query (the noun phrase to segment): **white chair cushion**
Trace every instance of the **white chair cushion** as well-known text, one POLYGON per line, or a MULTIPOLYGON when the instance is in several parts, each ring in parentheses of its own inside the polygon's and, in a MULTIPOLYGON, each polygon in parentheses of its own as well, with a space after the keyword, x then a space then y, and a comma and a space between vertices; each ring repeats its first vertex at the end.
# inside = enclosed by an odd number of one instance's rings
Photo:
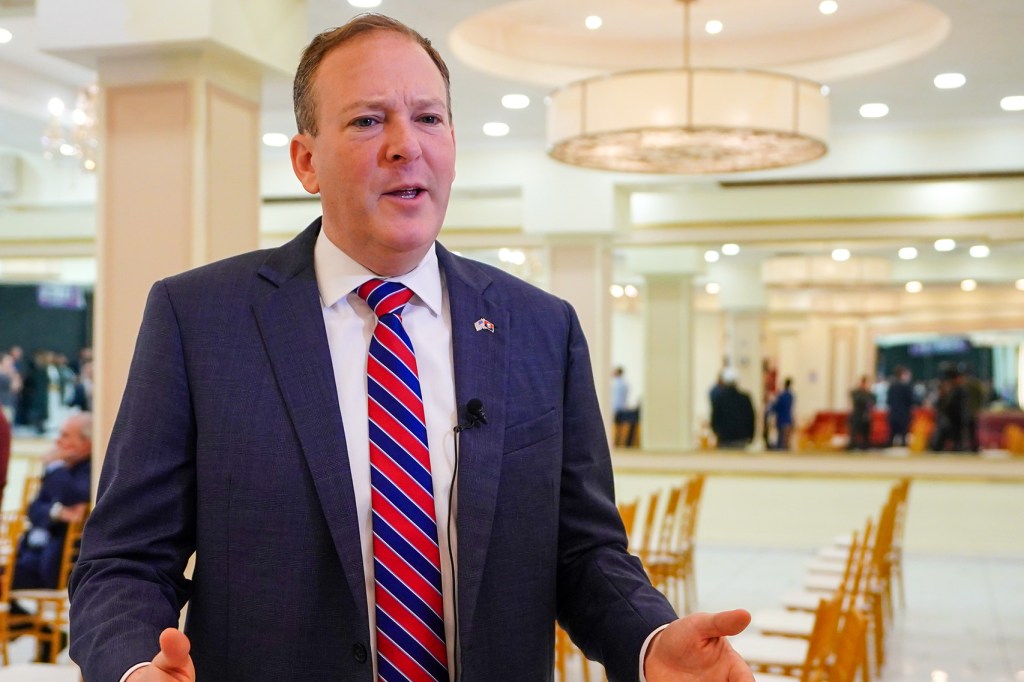
POLYGON ((802 666, 807 656, 808 640, 786 637, 750 634, 735 637, 730 640, 733 647, 748 663, 769 666, 784 666, 793 667, 802 666))
POLYGON ((768 635, 779 635, 793 637, 809 637, 813 629, 816 616, 814 612, 782 610, 766 610, 754 614, 752 623, 755 628, 768 635))

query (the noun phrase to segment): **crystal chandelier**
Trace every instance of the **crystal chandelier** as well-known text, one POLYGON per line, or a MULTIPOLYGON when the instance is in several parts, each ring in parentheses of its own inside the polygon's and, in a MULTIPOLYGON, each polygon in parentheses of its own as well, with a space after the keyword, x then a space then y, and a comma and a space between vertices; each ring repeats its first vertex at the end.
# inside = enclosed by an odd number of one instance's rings
POLYGON ((553 92, 549 98, 547 136, 549 154, 559 161, 588 168, 629 172, 695 174, 759 170, 803 163, 820 157, 826 153, 830 101, 819 83, 783 74, 761 70, 690 67, 690 0, 678 0, 684 5, 683 67, 608 74, 571 83, 553 92))
POLYGON ((96 157, 98 146, 98 132, 96 116, 96 106, 99 89, 95 84, 78 91, 75 108, 71 111, 71 125, 64 125, 65 104, 58 98, 52 98, 49 103, 49 122, 42 136, 43 155, 45 159, 70 158, 78 160, 84 170, 93 172, 96 168, 96 157))

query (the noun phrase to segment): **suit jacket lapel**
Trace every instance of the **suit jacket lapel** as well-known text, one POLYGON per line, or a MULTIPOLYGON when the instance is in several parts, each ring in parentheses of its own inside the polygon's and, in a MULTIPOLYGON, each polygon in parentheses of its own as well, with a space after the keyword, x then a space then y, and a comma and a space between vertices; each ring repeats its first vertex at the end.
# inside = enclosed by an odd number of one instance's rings
POLYGON ((278 287, 255 304, 253 308, 273 370, 302 448, 337 552, 353 595, 355 604, 367 623, 365 585, 358 523, 351 474, 329 348, 323 323, 319 292, 313 268, 313 248, 320 226, 319 218, 294 240, 273 252, 258 273, 278 287))
POLYGON ((507 309, 499 302, 490 298, 487 291, 491 281, 483 271, 457 259, 438 243, 437 250, 439 263, 445 275, 451 316, 456 398, 461 422, 466 422, 465 405, 472 397, 482 400, 488 420, 487 424, 462 432, 460 439, 460 454, 457 493, 458 595, 460 631, 471 631, 494 515, 501 468, 503 437, 505 425, 505 390, 509 320, 507 309), (478 331, 475 324, 481 320, 493 323, 493 332, 484 325, 478 331))

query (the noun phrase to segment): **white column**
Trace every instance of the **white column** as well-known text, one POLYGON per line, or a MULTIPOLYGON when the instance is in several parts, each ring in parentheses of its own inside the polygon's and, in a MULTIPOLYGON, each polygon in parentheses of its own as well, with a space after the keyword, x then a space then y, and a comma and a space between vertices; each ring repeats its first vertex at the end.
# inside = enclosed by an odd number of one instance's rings
POLYGON ((644 394, 640 408, 641 446, 644 450, 665 450, 672 451, 695 449, 695 436, 692 431, 693 399, 693 371, 694 315, 692 299, 692 276, 687 274, 646 274, 645 279, 645 309, 644 319, 645 349, 644 394))
POLYGON ((605 235, 589 235, 585 236, 554 236, 548 239, 549 279, 549 291, 570 302, 577 312, 589 347, 596 389, 607 423, 610 422, 611 330, 611 302, 609 292, 612 273, 612 251, 610 238, 605 235))
POLYGON ((147 293, 155 279, 258 246, 259 224, 259 147, 261 79, 267 71, 291 73, 305 37, 305 3, 288 0, 258 0, 244 5, 237 0, 196 0, 187 10, 144 0, 38 0, 39 43, 54 54, 97 67, 100 84, 100 132, 95 339, 96 375, 94 461, 98 472, 122 394, 147 293))

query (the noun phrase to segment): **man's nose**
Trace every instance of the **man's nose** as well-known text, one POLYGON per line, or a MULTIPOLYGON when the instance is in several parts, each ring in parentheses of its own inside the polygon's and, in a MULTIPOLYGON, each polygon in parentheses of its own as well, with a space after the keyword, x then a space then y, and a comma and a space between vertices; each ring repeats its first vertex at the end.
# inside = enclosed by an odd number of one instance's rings
POLYGON ((412 122, 401 121, 392 123, 388 129, 387 139, 386 158, 391 161, 411 160, 420 157, 421 149, 415 126, 412 122))

